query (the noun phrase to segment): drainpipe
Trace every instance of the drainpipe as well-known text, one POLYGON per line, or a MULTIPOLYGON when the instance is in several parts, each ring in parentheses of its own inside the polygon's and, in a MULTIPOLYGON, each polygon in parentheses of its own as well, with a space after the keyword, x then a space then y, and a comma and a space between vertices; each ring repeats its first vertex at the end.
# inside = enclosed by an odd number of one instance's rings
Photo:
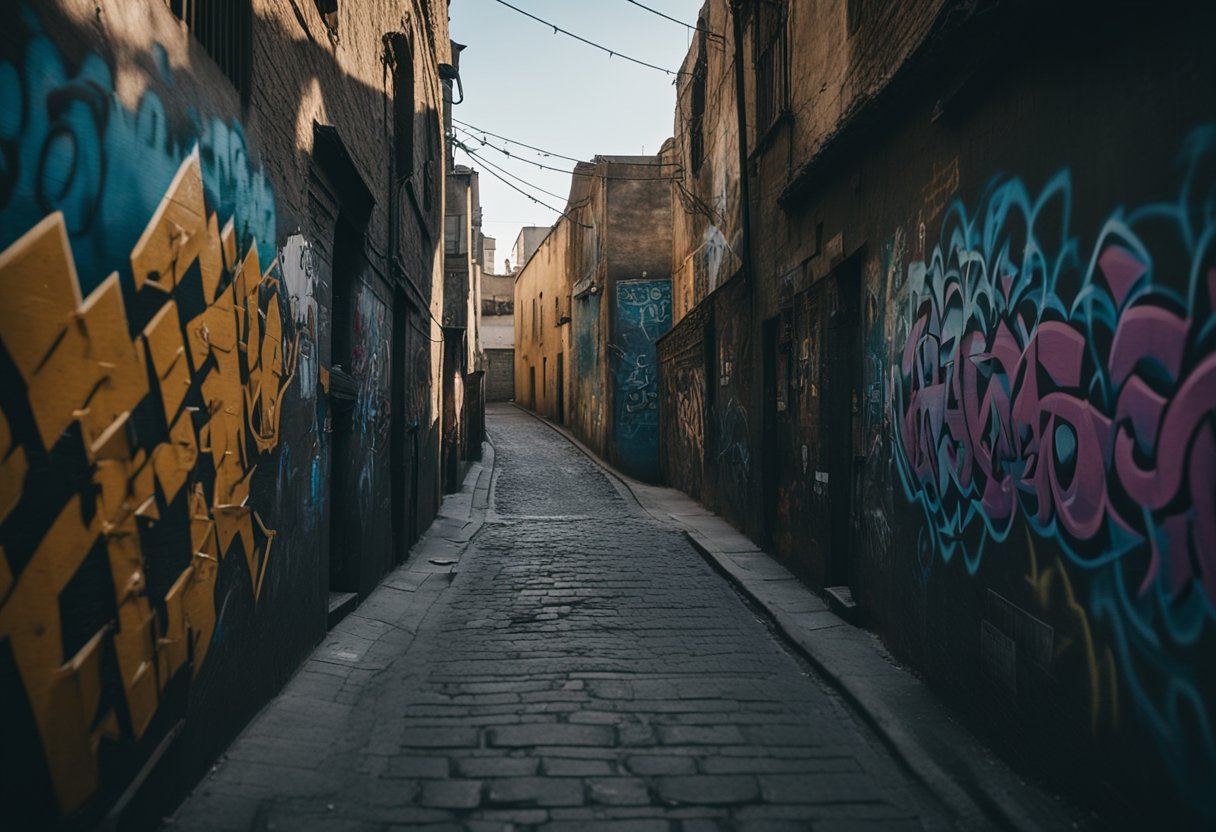
POLYGON ((751 285, 752 263, 750 208, 750 191, 748 175, 748 153, 744 66, 743 59, 743 28, 742 21, 743 5, 742 0, 731 0, 730 5, 733 27, 736 99, 739 156, 740 208, 742 243, 742 270, 745 282, 751 285))

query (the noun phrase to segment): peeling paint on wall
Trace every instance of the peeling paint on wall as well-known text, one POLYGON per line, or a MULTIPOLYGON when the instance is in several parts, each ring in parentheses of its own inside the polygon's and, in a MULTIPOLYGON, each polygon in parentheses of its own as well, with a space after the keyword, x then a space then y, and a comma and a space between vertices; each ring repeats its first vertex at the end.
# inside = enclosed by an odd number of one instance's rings
POLYGON ((319 312, 316 297, 318 278, 317 257, 310 244, 300 233, 289 236, 279 256, 282 271, 284 288, 290 303, 291 314, 297 329, 301 334, 298 367, 301 397, 306 400, 315 399, 319 372, 319 345, 318 340, 319 312))

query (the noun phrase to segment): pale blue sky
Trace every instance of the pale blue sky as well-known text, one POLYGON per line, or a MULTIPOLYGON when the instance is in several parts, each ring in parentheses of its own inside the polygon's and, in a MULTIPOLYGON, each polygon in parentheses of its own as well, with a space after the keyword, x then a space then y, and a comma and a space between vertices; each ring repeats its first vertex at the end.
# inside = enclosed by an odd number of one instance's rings
MULTIPOLYGON (((454 108, 454 119, 571 157, 590 160, 596 154, 654 154, 673 130, 675 95, 672 77, 607 54, 546 27, 492 0, 452 0, 450 11, 451 37, 468 47, 460 58, 465 101, 454 108)), ((562 28, 649 63, 677 71, 691 43, 689 30, 622 0, 508 0, 513 5, 562 28)), ((522 225, 551 225, 559 214, 527 199, 492 176, 491 167, 457 149, 456 161, 479 169, 485 234, 497 238, 498 251, 496 269, 500 270, 522 225)), ((564 207, 571 177, 527 164, 526 159, 569 170, 575 163, 543 156, 487 136, 491 143, 521 155, 511 159, 496 150, 470 145, 481 158, 561 197, 539 194, 513 180, 508 180, 555 207, 564 207)), ((703 0, 644 0, 646 5, 693 25, 703 0)))

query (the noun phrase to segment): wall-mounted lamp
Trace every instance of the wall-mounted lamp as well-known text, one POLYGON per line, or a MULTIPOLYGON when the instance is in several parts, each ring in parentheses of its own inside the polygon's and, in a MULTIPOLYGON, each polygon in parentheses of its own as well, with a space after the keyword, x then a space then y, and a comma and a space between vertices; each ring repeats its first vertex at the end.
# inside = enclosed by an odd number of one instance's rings
POLYGON ((447 82, 454 81, 459 89, 460 99, 452 102, 453 106, 462 103, 463 99, 463 88, 458 68, 451 64, 438 64, 438 73, 441 80, 447 82))

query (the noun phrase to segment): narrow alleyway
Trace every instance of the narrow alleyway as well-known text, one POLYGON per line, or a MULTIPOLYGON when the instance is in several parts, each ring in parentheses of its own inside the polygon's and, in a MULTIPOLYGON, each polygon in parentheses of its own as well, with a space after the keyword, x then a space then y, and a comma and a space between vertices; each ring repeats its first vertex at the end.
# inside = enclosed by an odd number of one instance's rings
POLYGON ((433 829, 588 829, 655 830, 768 829, 941 828, 947 825, 935 801, 903 773, 833 695, 795 659, 679 533, 645 515, 582 453, 539 420, 511 407, 498 407, 487 418, 495 453, 494 485, 485 522, 464 553, 432 558, 392 575, 252 725, 171 822, 170 829, 370 829, 437 824, 433 829))

